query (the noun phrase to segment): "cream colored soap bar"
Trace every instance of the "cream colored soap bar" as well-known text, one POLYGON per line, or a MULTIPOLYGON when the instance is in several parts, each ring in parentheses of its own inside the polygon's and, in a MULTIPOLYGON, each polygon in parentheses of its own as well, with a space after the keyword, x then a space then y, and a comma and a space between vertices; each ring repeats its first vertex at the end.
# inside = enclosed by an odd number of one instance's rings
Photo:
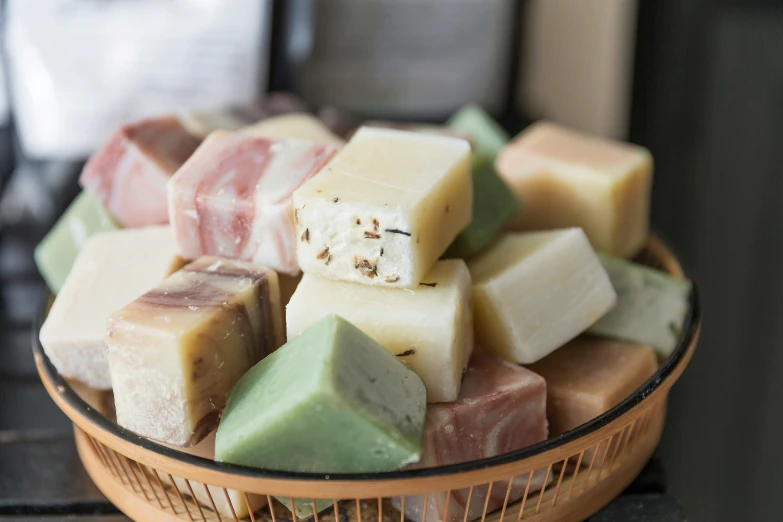
POLYGON ((336 279, 380 286, 415 288, 457 235, 471 221, 473 200, 470 164, 470 147, 466 140, 410 132, 362 127, 342 150, 322 170, 294 193, 294 217, 297 229, 299 264, 303 271, 336 279))
POLYGON ((337 145, 344 145, 345 141, 331 132, 319 119, 308 113, 292 113, 266 119, 258 123, 242 128, 241 132, 255 137, 278 138, 290 138, 321 142, 337 145))
POLYGON ((184 264, 175 253, 173 234, 168 226, 147 227, 99 233, 89 238, 79 254, 40 331, 40 340, 48 357, 62 376, 79 381, 93 388, 111 389, 111 382, 104 340, 106 321, 110 315, 153 287, 184 264))
POLYGON ((422 378, 427 389, 428 403, 456 401, 460 389, 462 377, 473 349, 473 333, 470 300, 470 275, 463 261, 459 260, 439 261, 415 290, 378 288, 326 279, 306 273, 287 307, 286 320, 289 340, 301 334, 306 328, 326 315, 335 314, 351 322, 404 362, 422 378))
POLYGON ((583 228, 595 249, 621 257, 632 257, 640 250, 648 234, 649 205, 652 176, 652 157, 647 149, 629 144, 581 134, 547 122, 540 122, 530 126, 502 150, 495 163, 498 172, 525 203, 525 208, 514 224, 514 228, 525 230, 554 229, 577 226, 583 228))
POLYGON ((616 303, 616 294, 606 273, 581 229, 574 228, 553 231, 506 235, 492 247, 469 264, 473 282, 474 315, 477 331, 485 346, 510 361, 525 364, 539 360, 582 332, 604 315, 616 303))

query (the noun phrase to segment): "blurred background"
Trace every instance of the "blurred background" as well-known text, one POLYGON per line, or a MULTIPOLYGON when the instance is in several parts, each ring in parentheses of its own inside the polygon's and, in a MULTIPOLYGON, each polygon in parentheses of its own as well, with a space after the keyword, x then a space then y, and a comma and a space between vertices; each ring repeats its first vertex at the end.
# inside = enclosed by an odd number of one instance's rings
MULTIPOLYGON (((656 161, 652 224, 672 243, 701 290, 705 320, 700 346, 690 367, 674 389, 660 454, 672 493, 693 521, 783 520, 783 232, 783 13, 780 0, 646 0, 526 0, 289 0, 7 0, 2 3, 2 61, 0 89, 0 439, 17 430, 43 434, 68 430, 68 422, 54 407, 37 380, 29 346, 30 326, 44 290, 32 260, 32 249, 77 192, 76 178, 85 158, 121 123, 152 114, 244 106, 272 91, 292 91, 333 127, 344 130, 365 117, 440 122, 466 102, 479 102, 515 134, 533 119, 546 118, 592 133, 639 143, 651 149, 656 161)), ((17 462, 0 452, 0 471, 17 462)))

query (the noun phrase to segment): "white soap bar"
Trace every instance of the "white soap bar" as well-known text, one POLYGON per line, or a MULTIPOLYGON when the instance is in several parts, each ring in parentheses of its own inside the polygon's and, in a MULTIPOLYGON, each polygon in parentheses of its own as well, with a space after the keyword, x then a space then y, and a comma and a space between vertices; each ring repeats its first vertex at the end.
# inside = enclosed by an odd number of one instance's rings
POLYGON ((469 264, 473 282, 474 317, 478 334, 485 346, 507 360, 523 364, 533 363, 549 354, 588 328, 606 313, 616 303, 616 293, 595 252, 581 229, 574 228, 554 231, 507 235, 469 264))
POLYGON ((539 122, 527 128, 502 150, 495 163, 496 170, 526 205, 512 227, 521 230, 557 229, 577 226, 583 228, 596 250, 622 257, 632 257, 640 250, 648 234, 649 222, 649 204, 652 179, 652 158, 648 150, 642 147, 578 133, 548 122, 539 122))
POLYGON ((111 382, 104 339, 107 317, 153 287, 184 264, 175 253, 173 237, 169 226, 156 226, 139 229, 127 229, 96 234, 89 239, 75 261, 71 272, 53 304, 40 332, 40 339, 46 353, 61 375, 99 389, 111 389, 111 382))
POLYGON ((380 288, 326 279, 306 273, 286 308, 287 337, 291 340, 325 315, 335 314, 349 321, 403 361, 422 378, 427 389, 428 403, 455 401, 460 389, 462 377, 473 349, 473 331, 470 300, 470 275, 464 262, 460 260, 438 261, 416 290, 380 288))
POLYGON ((470 146, 465 140, 410 132, 362 127, 346 146, 310 180, 295 192, 293 196, 298 243, 298 261, 302 270, 335 279, 393 287, 415 288, 459 232, 467 226, 472 216, 472 186, 470 166, 470 146))
POLYGON ((337 145, 344 145, 345 141, 331 132, 319 119, 308 113, 291 113, 270 118, 240 129, 244 133, 255 137, 300 139, 337 145))

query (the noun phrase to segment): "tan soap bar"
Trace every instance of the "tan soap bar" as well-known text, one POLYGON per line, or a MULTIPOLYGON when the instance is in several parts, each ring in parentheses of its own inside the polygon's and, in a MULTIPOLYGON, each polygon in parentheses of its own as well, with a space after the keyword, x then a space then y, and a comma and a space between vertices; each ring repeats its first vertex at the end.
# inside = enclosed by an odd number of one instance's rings
POLYGON ((297 229, 299 265, 303 271, 337 279, 381 286, 415 288, 461 230, 467 226, 472 216, 472 188, 469 144, 461 139, 394 130, 362 127, 344 148, 312 178, 294 193, 294 217, 297 229))
POLYGON ((500 152, 495 164, 498 173, 514 190, 525 206, 512 227, 522 230, 543 230, 577 226, 583 228, 595 249, 621 257, 632 257, 640 250, 648 234, 653 161, 648 150, 639 146, 582 134, 548 122, 539 122, 528 127, 500 152))
POLYGON ((288 340, 295 338, 309 326, 328 314, 335 314, 352 323, 405 363, 422 378, 427 389, 428 403, 456 401, 460 390, 462 377, 473 349, 473 333, 470 303, 470 275, 463 261, 459 260, 438 261, 421 284, 413 290, 381 288, 331 280, 306 273, 287 306, 286 317, 288 340))
POLYGON ((547 384, 547 414, 550 436, 556 436, 579 426, 607 411, 630 395, 654 374, 657 369, 657 361, 654 350, 650 346, 624 343, 591 336, 581 336, 535 364, 527 367, 544 378, 547 384))
POLYGON ((517 363, 528 364, 539 360, 582 332, 604 315, 616 303, 616 293, 595 252, 581 229, 572 228, 552 231, 508 234, 469 264, 473 282, 474 315, 477 333, 487 348, 506 359, 517 363))
POLYGON ((108 321, 106 337, 118 424, 141 435, 177 446, 191 447, 216 428, 229 390, 249 368, 283 344, 283 328, 277 275, 273 270, 252 264, 215 257, 202 257, 179 271, 111 316, 108 321))
POLYGON ((279 138, 292 138, 339 145, 344 145, 345 141, 331 132, 319 119, 308 113, 298 112, 272 117, 239 130, 254 137, 279 138))
POLYGON ((107 317, 153 287, 184 264, 175 252, 173 234, 168 226, 155 226, 138 229, 128 229, 99 233, 88 239, 75 261, 71 271, 56 298, 40 331, 40 341, 47 355, 62 376, 76 380, 96 389, 111 389, 111 382, 104 340, 107 317))

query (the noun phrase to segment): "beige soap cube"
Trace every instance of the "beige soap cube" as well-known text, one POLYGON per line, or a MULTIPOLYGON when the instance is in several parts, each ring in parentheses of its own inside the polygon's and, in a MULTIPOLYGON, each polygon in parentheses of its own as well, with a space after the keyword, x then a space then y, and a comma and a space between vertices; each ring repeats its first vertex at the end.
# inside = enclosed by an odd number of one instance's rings
POLYGON ((640 250, 648 234, 653 161, 649 151, 643 147, 582 134, 548 122, 540 122, 530 126, 502 150, 495 163, 498 172, 524 202, 524 209, 511 227, 520 230, 544 230, 578 226, 584 230, 596 250, 622 257, 632 257, 640 250))
POLYGON ((546 356, 585 330, 606 313, 616 303, 616 293, 595 252, 581 229, 573 228, 553 231, 509 234, 469 264, 473 285, 474 315, 476 328, 483 345, 505 359, 522 364, 532 363, 546 356))
POLYGON ((473 349, 473 330, 470 297, 470 273, 462 260, 438 261, 421 284, 414 289, 381 288, 326 279, 312 274, 305 274, 287 307, 286 316, 288 338, 292 339, 325 315, 335 314, 349 321, 375 340, 390 352, 396 355, 421 377, 427 389, 428 403, 455 401, 460 391, 462 377, 473 349))
POLYGON ((465 140, 403 131, 362 127, 340 152, 313 177, 294 193, 294 215, 297 231, 299 264, 303 271, 330 278, 381 286, 415 288, 461 230, 467 226, 472 216, 472 186, 470 166, 470 146, 465 140))
POLYGON ((173 234, 168 226, 156 226, 145 228, 120 230, 96 234, 88 240, 74 263, 72 270, 54 302, 40 332, 40 341, 47 355, 63 377, 80 381, 95 389, 111 389, 111 381, 104 339, 107 318, 112 314, 154 286, 182 266, 183 262, 175 253, 173 234))
POLYGON ((292 113, 265 119, 258 123, 242 128, 241 132, 255 137, 278 138, 292 138, 339 145, 344 145, 345 141, 331 132, 319 119, 308 113, 292 113))

